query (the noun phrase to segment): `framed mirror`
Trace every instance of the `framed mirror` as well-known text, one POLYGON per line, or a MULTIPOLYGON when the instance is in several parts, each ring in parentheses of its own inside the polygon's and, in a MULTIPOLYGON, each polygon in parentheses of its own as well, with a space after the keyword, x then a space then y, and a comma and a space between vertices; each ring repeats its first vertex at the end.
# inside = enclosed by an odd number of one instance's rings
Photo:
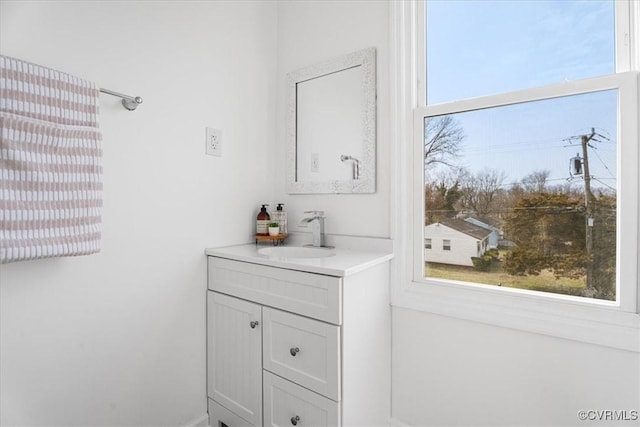
POLYGON ((286 123, 287 133, 286 185, 288 194, 314 194, 331 193, 335 194, 374 193, 376 181, 376 65, 375 48, 369 48, 292 72, 287 75, 287 104, 286 123))

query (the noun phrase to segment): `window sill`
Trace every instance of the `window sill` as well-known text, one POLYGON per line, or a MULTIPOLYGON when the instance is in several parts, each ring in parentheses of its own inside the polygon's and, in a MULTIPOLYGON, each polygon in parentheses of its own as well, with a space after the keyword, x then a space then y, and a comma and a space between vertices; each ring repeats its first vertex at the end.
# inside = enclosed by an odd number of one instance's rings
POLYGON ((583 301, 573 297, 551 296, 541 296, 531 292, 512 289, 493 289, 489 286, 452 285, 435 282, 430 283, 410 282, 401 289, 395 291, 392 300, 393 306, 503 327, 636 352, 640 352, 640 314, 620 311, 615 303, 583 301))

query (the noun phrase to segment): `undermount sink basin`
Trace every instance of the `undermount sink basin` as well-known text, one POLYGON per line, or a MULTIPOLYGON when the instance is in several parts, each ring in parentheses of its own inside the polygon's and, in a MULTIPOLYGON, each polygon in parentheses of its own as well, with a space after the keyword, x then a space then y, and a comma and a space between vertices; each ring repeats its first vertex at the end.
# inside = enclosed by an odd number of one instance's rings
POLYGON ((331 248, 313 247, 290 247, 281 246, 277 247, 272 247, 259 249, 257 253, 273 258, 321 258, 330 257, 335 255, 335 251, 331 248))

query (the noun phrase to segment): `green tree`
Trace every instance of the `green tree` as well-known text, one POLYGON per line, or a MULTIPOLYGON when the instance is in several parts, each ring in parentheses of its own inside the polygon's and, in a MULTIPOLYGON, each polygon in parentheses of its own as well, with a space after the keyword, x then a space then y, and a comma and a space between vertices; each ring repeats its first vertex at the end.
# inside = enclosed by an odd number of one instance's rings
POLYGON ((592 201, 593 233, 593 250, 591 256, 586 255, 586 242, 584 196, 578 194, 556 193, 539 193, 526 195, 519 199, 505 223, 505 232, 518 246, 506 257, 503 269, 512 275, 536 275, 546 269, 551 270, 557 278, 564 277, 579 279, 586 279, 586 270, 588 263, 592 263, 593 271, 591 286, 585 289, 583 296, 602 299, 615 300, 616 274, 616 194, 595 194, 592 201))
POLYGON ((584 277, 586 265, 588 261, 585 250, 584 209, 582 201, 563 194, 540 193, 521 198, 515 205, 511 214, 507 216, 505 223, 505 231, 517 246, 505 259, 504 270, 513 275, 537 275, 544 269, 552 270, 556 277, 564 277, 579 278, 584 277))
POLYGON ((447 184, 444 179, 437 184, 432 183, 425 185, 425 224, 437 222, 443 219, 455 216, 456 211, 455 206, 462 194, 457 180, 451 184, 447 184))
POLYGON ((617 201, 615 195, 605 194, 602 193, 598 195, 594 195, 593 206, 594 225, 593 234, 593 255, 594 271, 592 279, 595 292, 593 297, 602 299, 615 300, 616 276, 616 208, 617 201))

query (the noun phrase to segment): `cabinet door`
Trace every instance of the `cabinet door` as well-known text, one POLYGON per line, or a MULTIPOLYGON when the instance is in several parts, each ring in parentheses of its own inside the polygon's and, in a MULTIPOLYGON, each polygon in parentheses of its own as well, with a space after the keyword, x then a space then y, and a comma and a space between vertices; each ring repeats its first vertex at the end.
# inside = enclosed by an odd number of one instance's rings
POLYGON ((261 340, 262 322, 260 305, 213 292, 208 292, 208 393, 209 397, 253 425, 262 426, 262 383, 261 340))

